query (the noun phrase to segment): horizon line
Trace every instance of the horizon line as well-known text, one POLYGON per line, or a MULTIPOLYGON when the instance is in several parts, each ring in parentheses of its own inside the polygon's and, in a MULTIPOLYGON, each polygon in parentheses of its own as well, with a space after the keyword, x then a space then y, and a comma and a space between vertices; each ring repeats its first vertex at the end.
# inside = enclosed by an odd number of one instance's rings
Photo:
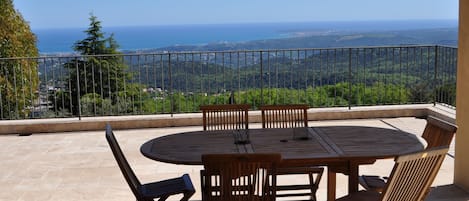
MULTIPOLYGON (((378 20, 333 20, 311 21, 290 21, 268 22, 238 22, 216 23, 196 23, 190 24, 192 23, 170 24, 149 24, 143 25, 145 24, 137 25, 121 25, 101 26, 104 28, 111 28, 134 27, 160 27, 183 26, 202 26, 225 25, 236 25, 259 24, 279 24, 302 23, 345 23, 368 22, 406 22, 429 21, 453 21, 458 22, 459 19, 380 19, 378 20)), ((78 26, 74 27, 70 26, 71 27, 31 27, 32 30, 55 29, 78 29, 89 28, 87 27, 78 26)))

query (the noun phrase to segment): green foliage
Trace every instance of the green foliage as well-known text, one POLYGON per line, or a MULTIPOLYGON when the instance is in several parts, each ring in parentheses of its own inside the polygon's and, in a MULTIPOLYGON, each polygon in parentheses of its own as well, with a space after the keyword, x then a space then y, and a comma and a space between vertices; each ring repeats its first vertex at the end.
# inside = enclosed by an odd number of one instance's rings
POLYGON ((376 83, 371 86, 366 86, 363 84, 348 85, 350 84, 344 82, 333 85, 329 85, 318 87, 309 87, 306 89, 301 90, 291 89, 265 89, 261 97, 260 89, 253 89, 243 92, 236 96, 236 100, 240 100, 244 103, 250 104, 255 108, 263 104, 293 104, 306 103, 312 107, 327 107, 348 106, 350 100, 350 106, 371 105, 407 103, 410 97, 409 91, 405 87, 391 84, 385 85, 381 83, 376 83))
POLYGON ((439 100, 444 103, 454 106, 456 106, 456 83, 454 83, 448 82, 450 83, 445 83, 440 86, 436 88, 434 94, 438 94, 438 100, 439 100))
POLYGON ((419 103, 429 103, 433 101, 435 92, 433 91, 432 90, 432 85, 430 81, 422 81, 419 83, 409 87, 410 99, 412 102, 419 103))
MULTIPOLYGON (((261 105, 284 104, 301 104, 305 103, 312 107, 339 107, 350 106, 373 105, 408 103, 411 98, 410 90, 402 86, 391 84, 376 83, 371 86, 367 86, 360 84, 349 85, 348 83, 343 82, 335 85, 330 85, 318 87, 309 87, 306 89, 288 89, 284 88, 258 89, 250 89, 233 93, 234 97, 235 103, 248 104, 252 106, 252 109, 257 109, 261 105)), ((169 113, 199 112, 199 105, 220 104, 226 104, 230 103, 231 92, 224 93, 219 93, 208 96, 204 94, 192 94, 176 93, 171 96, 158 96, 145 99, 142 110, 144 114, 169 113), (175 102, 171 106, 171 101, 175 102)))
POLYGON ((14 9, 12 0, 0 0, 0 58, 23 57, 34 57, 38 56, 38 50, 36 46, 36 39, 35 35, 31 32, 29 24, 24 20, 22 16, 18 11, 14 9))
MULTIPOLYGON (((37 62, 33 59, 13 59, 9 60, 0 60, 0 100, 1 114, 0 118, 24 118, 28 116, 36 96, 35 92, 38 87, 39 80, 37 72, 37 62)), ((20 13, 14 9, 12 0, 0 0, 0 58, 31 57, 38 57, 38 50, 36 46, 36 36, 31 32, 29 24, 25 21, 20 13)))
POLYGON ((88 93, 90 94, 86 94, 80 99, 81 105, 81 109, 82 115, 87 116, 106 115, 104 114, 108 115, 108 112, 112 105, 110 100, 108 99, 103 99, 99 94, 93 93, 88 93))
POLYGON ((58 117, 65 117, 71 114, 68 106, 70 106, 70 95, 71 94, 66 91, 60 90, 56 90, 58 91, 49 91, 48 97, 48 101, 52 103, 53 108, 51 108, 51 113, 53 110, 55 116, 58 117))

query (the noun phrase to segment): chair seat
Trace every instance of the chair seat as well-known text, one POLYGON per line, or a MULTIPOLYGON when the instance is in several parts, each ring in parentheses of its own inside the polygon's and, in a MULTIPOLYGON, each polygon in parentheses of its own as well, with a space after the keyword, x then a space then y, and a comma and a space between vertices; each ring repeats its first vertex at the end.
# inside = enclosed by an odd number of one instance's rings
POLYGON ((384 189, 386 185, 387 177, 383 177, 372 175, 363 175, 359 177, 359 181, 360 185, 364 187, 365 189, 378 192, 380 193, 383 192, 384 189))
POLYGON ((353 193, 344 197, 335 200, 338 201, 379 201, 381 198, 381 194, 377 192, 373 191, 358 191, 360 192, 353 193))
POLYGON ((144 184, 142 185, 141 190, 144 197, 148 198, 152 198, 161 197, 165 196, 178 194, 186 192, 195 192, 195 189, 194 189, 191 181, 189 175, 185 174, 183 176, 166 180, 155 182, 144 184))
POLYGON ((323 172, 324 169, 325 168, 312 166, 313 167, 285 167, 277 168, 277 174, 287 175, 288 174, 299 174, 310 173, 314 173, 319 174, 323 172))

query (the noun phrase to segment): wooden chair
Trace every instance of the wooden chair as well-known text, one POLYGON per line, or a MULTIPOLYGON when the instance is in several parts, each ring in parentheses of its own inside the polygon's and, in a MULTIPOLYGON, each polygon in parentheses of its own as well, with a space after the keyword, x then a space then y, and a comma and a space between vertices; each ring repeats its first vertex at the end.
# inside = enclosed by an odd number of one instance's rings
POLYGON ((308 127, 307 109, 310 107, 307 105, 265 105, 260 107, 262 114, 262 128, 285 128, 304 127, 308 127))
POLYGON ((427 149, 430 148, 444 146, 448 146, 450 145, 455 134, 457 130, 457 126, 453 124, 438 118, 432 116, 428 116, 427 120, 427 124, 423 133, 422 136, 426 141, 427 143, 427 149))
POLYGON ((395 164, 388 181, 383 191, 381 194, 375 191, 362 191, 354 193, 336 200, 341 201, 393 201, 397 200, 402 201, 420 201, 424 200, 434 179, 436 176, 448 150, 448 146, 444 147, 437 147, 420 152, 396 157, 395 164))
MULTIPOLYGON (((422 135, 422 137, 426 140, 427 144, 427 149, 443 146, 449 146, 453 138, 455 133, 457 130, 457 126, 453 124, 438 118, 432 116, 428 116, 427 120, 427 124, 422 135)), ((378 192, 382 192, 386 184, 387 177, 383 177, 372 175, 363 175, 359 177, 359 182, 361 186, 368 190, 372 190, 378 192)))
POLYGON ((207 201, 234 201, 238 200, 255 201, 275 201, 276 167, 281 161, 281 155, 274 153, 264 153, 260 154, 209 154, 201 156, 204 167, 205 173, 202 178, 201 182, 202 188, 202 200, 207 201))
MULTIPOLYGON (((307 113, 308 105, 267 105, 260 107, 262 115, 262 124, 263 128, 285 128, 308 127, 308 122, 307 113)), ((304 196, 310 196, 311 200, 316 200, 316 194, 324 169, 320 167, 283 167, 277 169, 277 175, 307 174, 309 178, 309 184, 287 185, 277 185, 277 197, 304 196)))
POLYGON ((203 115, 203 130, 229 130, 244 129, 248 129, 248 111, 251 105, 245 104, 228 104, 224 105, 210 105, 200 106, 200 110, 202 111, 203 115))
POLYGON ((181 177, 150 183, 144 184, 142 185, 132 170, 121 149, 113 133, 111 126, 107 123, 105 134, 107 140, 110 146, 114 156, 124 177, 133 193, 138 201, 151 201, 158 197, 160 201, 166 200, 169 196, 177 194, 183 194, 181 201, 186 201, 196 192, 189 176, 190 175, 185 174, 181 177))

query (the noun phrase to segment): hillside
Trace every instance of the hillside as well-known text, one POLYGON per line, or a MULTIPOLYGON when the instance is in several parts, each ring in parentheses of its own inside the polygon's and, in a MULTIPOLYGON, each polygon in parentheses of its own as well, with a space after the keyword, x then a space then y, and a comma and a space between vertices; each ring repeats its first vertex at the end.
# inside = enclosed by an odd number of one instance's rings
POLYGON ((408 45, 411 44, 433 44, 457 46, 458 29, 454 28, 422 29, 416 30, 387 31, 371 32, 340 33, 336 32, 310 35, 287 38, 251 41, 235 43, 216 43, 204 45, 180 45, 142 51, 144 52, 167 51, 212 51, 235 50, 275 49, 304 48, 315 48, 338 47, 373 46, 408 45))

